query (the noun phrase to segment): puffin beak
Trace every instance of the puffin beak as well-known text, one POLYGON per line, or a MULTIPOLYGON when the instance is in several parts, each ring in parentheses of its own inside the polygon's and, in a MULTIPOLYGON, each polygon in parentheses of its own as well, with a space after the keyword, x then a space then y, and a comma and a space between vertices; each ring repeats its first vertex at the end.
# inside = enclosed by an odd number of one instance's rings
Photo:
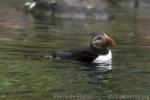
POLYGON ((116 47, 116 43, 114 39, 110 36, 108 36, 105 32, 104 35, 107 39, 108 43, 108 46, 112 46, 110 47, 115 48, 116 47))
POLYGON ((117 47, 116 46, 116 43, 114 39, 112 37, 108 36, 107 41, 108 39, 108 45, 112 47, 113 48, 117 47))

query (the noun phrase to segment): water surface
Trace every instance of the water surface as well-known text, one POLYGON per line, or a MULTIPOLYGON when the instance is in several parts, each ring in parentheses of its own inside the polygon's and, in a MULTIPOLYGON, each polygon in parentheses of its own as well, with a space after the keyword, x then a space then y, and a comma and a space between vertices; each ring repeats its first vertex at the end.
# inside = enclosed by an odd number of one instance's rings
MULTIPOLYGON (((126 99, 134 100, 134 97, 129 98, 128 95, 134 96, 135 95, 142 95, 149 96, 150 90, 150 80, 149 82, 150 74, 150 44, 149 46, 150 40, 149 17, 148 10, 141 10, 135 17, 133 11, 126 11, 123 16, 121 13, 119 17, 115 20, 103 21, 97 22, 93 22, 63 21, 63 20, 56 26, 50 26, 45 28, 38 27, 26 16, 21 14, 21 16, 12 15, 20 24, 15 24, 9 18, 9 27, 7 23, 3 23, 0 28, 0 71, 0 99, 5 100, 54 100, 72 100, 114 100, 118 100, 115 98, 126 95, 126 99), (87 66, 89 65, 74 61, 62 60, 55 60, 45 59, 44 56, 50 54, 53 50, 57 50, 66 51, 73 48, 79 47, 83 47, 88 46, 90 41, 92 32, 107 32, 111 34, 115 39, 117 43, 117 48, 112 50, 113 54, 113 62, 112 71, 107 73, 102 73, 95 69, 87 66), (23 26, 21 27, 11 27, 14 25, 23 26)), ((143 100, 139 96, 136 100, 143 100)))

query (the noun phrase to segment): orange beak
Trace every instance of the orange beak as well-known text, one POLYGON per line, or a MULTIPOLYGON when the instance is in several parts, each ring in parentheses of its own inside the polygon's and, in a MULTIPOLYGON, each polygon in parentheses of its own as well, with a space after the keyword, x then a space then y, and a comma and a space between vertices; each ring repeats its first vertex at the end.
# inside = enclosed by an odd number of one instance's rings
POLYGON ((112 37, 108 36, 107 41, 108 39, 108 45, 112 47, 113 48, 117 47, 116 46, 116 43, 114 39, 112 37))

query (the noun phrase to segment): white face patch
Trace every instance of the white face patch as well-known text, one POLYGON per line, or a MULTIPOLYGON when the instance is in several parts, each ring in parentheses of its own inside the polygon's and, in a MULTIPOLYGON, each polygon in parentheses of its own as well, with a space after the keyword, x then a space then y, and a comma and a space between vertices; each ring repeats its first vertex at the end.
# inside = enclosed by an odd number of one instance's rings
POLYGON ((27 6, 29 10, 30 10, 36 6, 36 2, 27 2, 23 5, 27 6))
POLYGON ((32 2, 27 2, 23 5, 27 6, 30 6, 32 2))
POLYGON ((29 11, 30 10, 36 6, 36 2, 32 2, 29 7, 29 11))
POLYGON ((93 47, 98 48, 102 48, 102 46, 106 44, 107 40, 105 36, 99 35, 98 35, 94 37, 91 42, 93 46, 93 47))

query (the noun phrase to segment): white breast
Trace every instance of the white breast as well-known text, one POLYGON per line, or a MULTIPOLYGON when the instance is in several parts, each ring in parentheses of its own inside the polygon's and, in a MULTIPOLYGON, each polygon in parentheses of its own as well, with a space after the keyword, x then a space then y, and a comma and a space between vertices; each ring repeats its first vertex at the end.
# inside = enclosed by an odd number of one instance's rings
POLYGON ((100 55, 95 59, 94 60, 92 63, 96 64, 97 69, 98 68, 101 68, 111 70, 112 66, 112 54, 110 49, 108 53, 109 54, 104 55, 100 55))

